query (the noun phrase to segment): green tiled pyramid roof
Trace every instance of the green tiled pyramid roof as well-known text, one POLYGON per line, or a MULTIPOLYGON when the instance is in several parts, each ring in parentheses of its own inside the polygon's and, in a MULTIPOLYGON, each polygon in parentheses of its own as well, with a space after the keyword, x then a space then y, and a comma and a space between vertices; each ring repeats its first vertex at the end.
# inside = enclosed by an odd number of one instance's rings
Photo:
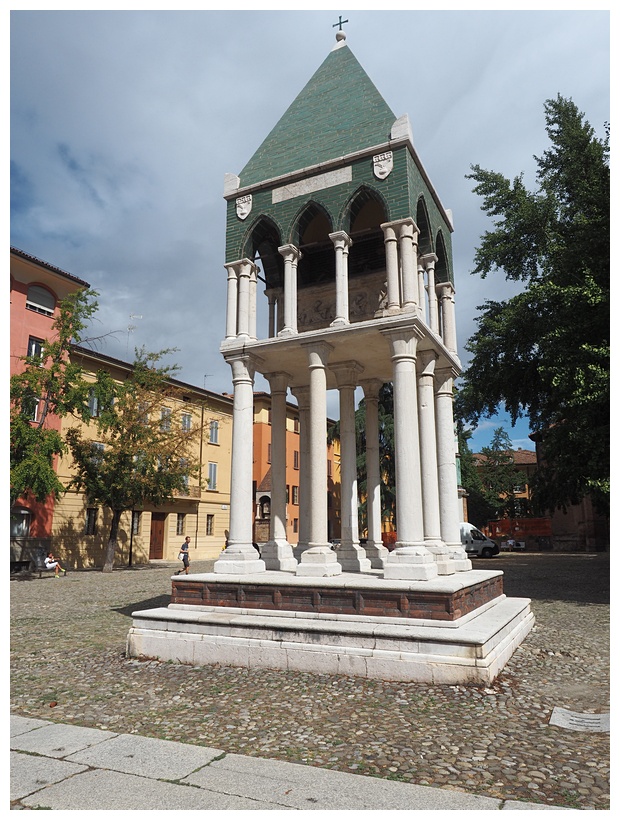
POLYGON ((347 45, 333 49, 270 133, 240 174, 241 188, 380 144, 388 141, 395 116, 347 45))

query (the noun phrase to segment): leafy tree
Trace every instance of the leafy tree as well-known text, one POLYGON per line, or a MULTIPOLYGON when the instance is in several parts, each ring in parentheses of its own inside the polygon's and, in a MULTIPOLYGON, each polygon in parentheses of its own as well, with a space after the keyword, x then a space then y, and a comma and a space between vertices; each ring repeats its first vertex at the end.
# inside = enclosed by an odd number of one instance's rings
POLYGON ((511 440, 503 427, 496 428, 490 445, 481 449, 482 458, 479 464, 480 479, 483 489, 484 498, 492 509, 494 518, 500 517, 505 514, 514 518, 515 512, 514 490, 516 486, 522 483, 522 476, 520 472, 515 466, 511 440))
POLYGON ((458 443, 460 459, 460 469, 461 475, 460 484, 467 493, 467 501, 468 519, 480 527, 495 517, 495 510, 488 500, 479 474, 476 465, 474 455, 469 446, 469 440, 472 434, 470 430, 465 430, 462 425, 458 423, 458 443))
POLYGON ((51 416, 63 417, 69 414, 86 419, 88 414, 88 386, 82 375, 82 369, 68 358, 72 343, 79 343, 90 319, 97 309, 96 292, 84 289, 71 294, 59 303, 57 316, 52 325, 54 333, 51 339, 44 340, 37 353, 23 358, 24 368, 22 372, 11 377, 10 392, 10 488, 11 506, 19 498, 29 493, 40 503, 51 495, 58 498, 65 490, 54 469, 56 457, 65 451, 65 445, 59 432, 49 426, 51 416))
POLYGON ((534 482, 538 506, 548 509, 562 508, 590 494, 600 510, 609 510, 609 133, 601 141, 572 101, 559 96, 545 103, 546 130, 552 146, 536 159, 538 191, 528 192, 520 175, 512 183, 502 175, 473 165, 474 191, 483 198, 482 209, 494 219, 494 229, 484 234, 476 253, 474 273, 485 277, 493 271, 502 271, 508 279, 524 282, 523 293, 503 301, 486 301, 477 320, 478 329, 465 346, 472 355, 457 398, 459 415, 476 425, 482 416, 492 416, 504 404, 514 423, 518 417, 529 416, 530 427, 542 442, 544 463, 534 482))
POLYGON ((172 351, 146 352, 136 350, 136 360, 128 377, 122 382, 115 382, 107 371, 99 371, 94 391, 98 401, 99 415, 93 419, 99 440, 93 441, 78 426, 71 429, 65 435, 73 457, 76 473, 69 486, 85 492, 89 502, 110 508, 112 515, 103 568, 104 572, 112 572, 117 546, 120 517, 123 512, 148 503, 157 506, 173 499, 175 492, 186 490, 190 476, 199 476, 200 464, 195 455, 195 442, 205 428, 200 424, 193 423, 189 426, 183 422, 188 410, 178 401, 180 395, 171 381, 178 367, 160 365, 161 359, 172 351))

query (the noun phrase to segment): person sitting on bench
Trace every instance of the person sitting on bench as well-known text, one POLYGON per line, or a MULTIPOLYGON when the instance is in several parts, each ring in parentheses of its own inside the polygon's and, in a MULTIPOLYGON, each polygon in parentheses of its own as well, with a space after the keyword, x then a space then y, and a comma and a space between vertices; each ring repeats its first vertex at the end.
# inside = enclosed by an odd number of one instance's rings
POLYGON ((52 552, 49 552, 45 559, 45 563, 46 569, 54 569, 55 573, 55 577, 59 577, 60 571, 66 575, 66 570, 62 568, 59 561, 55 559, 52 552))

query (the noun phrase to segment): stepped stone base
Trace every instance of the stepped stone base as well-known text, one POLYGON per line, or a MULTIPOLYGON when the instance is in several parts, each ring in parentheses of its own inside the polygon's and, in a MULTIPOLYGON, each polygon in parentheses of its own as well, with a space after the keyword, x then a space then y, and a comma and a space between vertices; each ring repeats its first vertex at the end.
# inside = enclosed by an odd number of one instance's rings
POLYGON ((133 657, 153 657, 198 665, 220 664, 250 668, 272 668, 372 678, 450 684, 488 684, 495 678, 534 625, 529 599, 506 598, 502 592, 502 572, 475 571, 425 582, 384 580, 376 575, 344 574, 336 578, 308 578, 274 572, 242 577, 210 574, 174 578, 172 602, 169 606, 135 613, 127 641, 127 655, 133 657))

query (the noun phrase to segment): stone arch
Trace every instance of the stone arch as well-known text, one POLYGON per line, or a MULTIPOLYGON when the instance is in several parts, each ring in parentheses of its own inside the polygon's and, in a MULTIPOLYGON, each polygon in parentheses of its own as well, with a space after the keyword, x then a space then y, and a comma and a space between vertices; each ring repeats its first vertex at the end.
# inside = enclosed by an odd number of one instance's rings
POLYGON ((419 230, 418 245, 420 255, 425 255, 434 252, 433 247, 432 235, 430 225, 426 204, 423 195, 418 199, 415 220, 419 230))
POLYGON ((294 221, 291 236, 292 243, 300 249, 302 255, 298 265, 298 288, 304 288, 312 285, 335 280, 335 261, 333 244, 328 235, 334 230, 331 216, 323 206, 314 201, 309 201, 300 211, 294 221))
POLYGON ((437 233, 435 253, 438 258, 438 260, 435 266, 435 282, 444 282, 451 281, 449 266, 449 259, 443 234, 441 230, 437 233))
POLYGON ((254 260, 257 256, 261 259, 266 288, 283 288, 284 261, 277 249, 283 244, 280 230, 274 221, 265 215, 260 215, 249 229, 244 239, 242 256, 254 260))
POLYGON ((370 187, 362 186, 351 196, 344 208, 341 223, 352 240, 352 245, 349 252, 349 277, 353 278, 385 268, 384 235, 380 225, 389 220, 389 211, 387 203, 381 194, 370 187))

